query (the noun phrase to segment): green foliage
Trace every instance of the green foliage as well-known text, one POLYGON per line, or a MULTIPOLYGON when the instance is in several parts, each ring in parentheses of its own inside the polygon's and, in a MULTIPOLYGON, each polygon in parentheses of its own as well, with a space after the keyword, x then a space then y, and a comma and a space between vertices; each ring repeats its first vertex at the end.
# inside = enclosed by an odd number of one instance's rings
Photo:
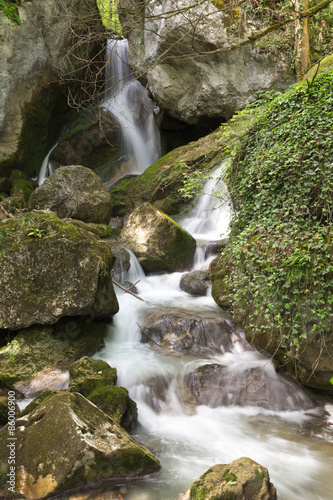
POLYGON ((121 27, 117 10, 119 0, 97 0, 97 5, 100 11, 101 16, 104 26, 121 36, 121 27))
POLYGON ((44 230, 37 228, 33 228, 32 231, 29 232, 28 235, 29 236, 37 238, 41 238, 43 236, 44 230))
POLYGON ((270 332, 276 330, 291 341, 291 348, 298 348, 301 338, 305 338, 310 331, 320 337, 329 332, 332 325, 333 305, 333 167, 332 163, 333 149, 333 91, 333 72, 327 72, 317 76, 310 87, 305 83, 295 85, 287 92, 278 96, 262 110, 255 126, 247 135, 227 175, 227 179, 237 216, 232 225, 229 245, 223 256, 224 275, 224 289, 227 290, 240 319, 247 318, 249 326, 256 332, 270 332))
POLYGON ((18 4, 19 2, 15 0, 0 0, 0 12, 2 11, 7 18, 11 21, 13 21, 18 24, 21 24, 21 20, 19 16, 18 9, 18 4))

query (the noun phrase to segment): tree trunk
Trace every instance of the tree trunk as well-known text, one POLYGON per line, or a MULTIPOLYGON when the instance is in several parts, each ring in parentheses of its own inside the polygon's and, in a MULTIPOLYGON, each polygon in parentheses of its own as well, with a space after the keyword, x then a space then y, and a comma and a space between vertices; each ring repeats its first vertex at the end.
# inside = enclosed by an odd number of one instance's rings
MULTIPOLYGON (((308 17, 301 19, 298 16, 295 21, 295 66, 297 78, 298 81, 302 80, 304 75, 310 67, 310 51, 309 38, 308 17)), ((295 13, 298 14, 300 10, 304 11, 308 10, 309 6, 309 0, 295 0, 295 13)))

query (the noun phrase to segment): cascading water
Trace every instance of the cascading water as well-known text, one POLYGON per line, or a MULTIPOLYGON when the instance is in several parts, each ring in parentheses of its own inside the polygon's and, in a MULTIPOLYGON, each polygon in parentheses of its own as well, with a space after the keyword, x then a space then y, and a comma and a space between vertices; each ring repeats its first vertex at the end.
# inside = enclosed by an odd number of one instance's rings
POLYGON ((159 132, 154 119, 154 102, 149 98, 147 90, 136 80, 128 64, 128 40, 111 40, 107 42, 106 57, 106 89, 102 107, 109 111, 116 119, 120 125, 124 140, 128 161, 114 177, 113 182, 127 174, 140 174, 160 157, 160 143, 159 132))
MULTIPOLYGON (((304 394, 275 372, 272 362, 254 350, 246 342, 242 333, 214 302, 211 297, 193 297, 179 289, 180 273, 145 277, 137 260, 132 255, 132 264, 127 279, 134 281, 140 280, 137 286, 139 295, 145 299, 144 303, 125 293, 119 292, 120 311, 115 317, 105 346, 95 357, 105 360, 118 371, 118 384, 126 387, 138 405, 140 424, 133 437, 147 443, 161 460, 162 470, 147 480, 139 480, 121 490, 124 500, 176 500, 180 492, 185 492, 193 481, 214 464, 226 463, 243 456, 248 456, 268 468, 280 500, 330 500, 333 486, 331 444, 333 440, 332 428, 324 424, 312 403, 304 394), (228 339, 216 343, 208 349, 194 355, 165 350, 155 345, 149 345, 140 328, 152 316, 166 314, 177 316, 178 321, 197 321, 203 333, 216 340, 217 336, 211 327, 212 323, 224 323, 229 332, 228 339), (256 393, 258 404, 254 405, 249 398, 259 383, 263 392, 256 393), (201 389, 209 389, 203 396, 195 391, 199 380, 201 389), (200 378, 205 369, 206 380, 200 378)), ((215 230, 208 224, 213 212, 203 207, 201 198, 194 214, 196 227, 201 239, 220 239, 221 213, 215 230)), ((190 218, 179 222, 187 227, 194 221, 190 218)), ((88 497, 92 500, 102 497, 100 493, 88 497)), ((216 200, 214 209, 221 203, 216 200)))

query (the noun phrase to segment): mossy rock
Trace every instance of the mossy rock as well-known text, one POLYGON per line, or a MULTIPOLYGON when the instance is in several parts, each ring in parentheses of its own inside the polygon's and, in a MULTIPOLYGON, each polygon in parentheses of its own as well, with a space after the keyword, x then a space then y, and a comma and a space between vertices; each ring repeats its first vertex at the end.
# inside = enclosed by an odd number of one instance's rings
POLYGON ((86 223, 82 221, 74 219, 62 219, 64 222, 76 225, 82 229, 92 233, 93 234, 100 238, 106 238, 110 236, 113 232, 113 228, 112 228, 108 225, 104 224, 86 223))
POLYGON ((12 187, 10 191, 10 195, 14 197, 19 196, 23 198, 25 202, 25 206, 27 206, 27 202, 28 202, 31 194, 35 188, 35 187, 32 181, 23 179, 17 179, 12 182, 12 187))
POLYGON ((218 464, 213 466, 201 476, 199 480, 195 481, 191 486, 189 492, 188 500, 235 500, 239 499, 248 500, 276 500, 276 489, 270 481, 267 469, 251 459, 246 457, 235 460, 228 465, 218 464))
POLYGON ((129 397, 127 389, 115 385, 117 381, 117 373, 116 369, 109 366, 108 363, 102 360, 92 359, 88 357, 84 357, 71 365, 69 369, 70 378, 69 383, 71 392, 79 392, 103 411, 110 416, 120 425, 125 428, 129 428, 137 421, 137 404, 129 397))
POLYGON ((114 386, 117 382, 117 373, 116 369, 111 367, 106 361, 94 359, 85 356, 74 363, 70 366, 69 371, 70 380, 69 378, 70 390, 73 392, 79 392, 86 397, 92 392, 100 386, 114 386))
POLYGON ((43 385, 43 375, 47 375, 47 369, 55 369, 59 367, 61 371, 65 371, 76 360, 86 355, 93 355, 100 347, 106 334, 106 324, 101 322, 90 323, 78 318, 69 318, 51 326, 41 326, 35 325, 20 331, 10 343, 0 349, 0 383, 7 387, 16 389, 24 393, 31 391, 30 383, 39 376, 40 380, 40 391, 45 389, 43 385))
POLYGON ((5 425, 8 423, 8 398, 5 396, 0 396, 0 426, 5 425))
POLYGON ((330 71, 333 70, 333 55, 329 55, 324 58, 318 63, 311 67, 304 77, 303 80, 308 80, 312 79, 318 74, 320 74, 326 71, 330 71))
POLYGON ((1 244, 2 252, 0 256, 0 284, 3 291, 0 298, 0 328, 17 330, 35 324, 54 324, 63 316, 75 316, 87 314, 94 316, 110 316, 116 313, 119 307, 112 284, 111 271, 114 259, 108 246, 94 235, 71 224, 62 222, 55 214, 49 213, 27 212, 11 219, 0 221, 1 244))
POLYGON ((192 265, 196 247, 196 241, 192 236, 168 216, 148 203, 145 203, 133 211, 123 229, 121 235, 122 239, 128 243, 137 257, 144 269, 148 271, 168 271, 172 272, 185 270, 192 265))
MULTIPOLYGON (((159 470, 160 466, 158 459, 143 446, 139 444, 109 417, 81 395, 67 391, 59 391, 49 394, 33 411, 16 420, 16 489, 24 498, 44 498, 82 485, 91 484, 108 479, 130 479, 146 475, 159 470)), ((1 482, 0 487, 5 488, 7 479, 8 467, 7 426, 0 431, 0 472, 1 482)))

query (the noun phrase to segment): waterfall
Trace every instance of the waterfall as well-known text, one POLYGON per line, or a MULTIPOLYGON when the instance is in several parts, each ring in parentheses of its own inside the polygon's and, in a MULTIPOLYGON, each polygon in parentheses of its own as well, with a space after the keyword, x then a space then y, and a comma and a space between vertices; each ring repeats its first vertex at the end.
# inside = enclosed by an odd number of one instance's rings
MULTIPOLYGON (((293 384, 276 373, 272 362, 248 345, 242 333, 229 315, 221 310, 210 297, 194 297, 181 290, 179 284, 181 273, 145 276, 135 256, 131 254, 131 266, 127 277, 134 281, 140 280, 137 286, 139 295, 146 301, 142 303, 130 295, 117 290, 121 310, 115 316, 103 349, 94 356, 117 368, 119 385, 125 386, 138 405, 140 426, 134 431, 134 437, 146 443, 160 458, 162 470, 147 481, 143 479, 137 481, 126 491, 125 500, 148 499, 176 500, 180 492, 185 492, 193 481, 214 464, 226 463, 243 456, 248 456, 268 468, 280 500, 329 500, 333 484, 331 473, 333 462, 328 446, 329 439, 318 432, 314 436, 309 429, 316 428, 316 409, 306 395, 293 384), (156 314, 159 319, 164 315, 173 315, 181 321, 188 319, 190 326, 196 320, 201 321, 205 332, 216 338, 211 322, 224 322, 230 333, 226 340, 216 344, 213 349, 194 355, 160 349, 145 342, 139 326, 156 314), (251 397, 255 391, 258 405, 251 404, 251 397), (260 383, 262 392, 258 393, 257 388, 260 383), (270 404, 269 408, 265 407, 267 398, 270 404), (201 384, 196 392, 198 379, 201 384), (207 386, 210 390, 203 394, 207 386)), ((206 239, 212 236, 216 239, 228 227, 229 209, 222 208, 218 199, 209 195, 209 190, 215 190, 217 180, 221 173, 219 168, 205 184, 205 195, 201 196, 191 217, 179 221, 181 225, 192 228, 206 239)))
POLYGON ((140 174, 160 157, 160 143, 159 132, 154 119, 154 112, 155 104, 150 98, 146 89, 135 78, 128 64, 128 40, 116 40, 110 39, 107 44, 106 55, 106 82, 105 97, 101 105, 105 109, 109 111, 117 120, 121 128, 128 160, 113 180, 117 180, 127 174, 140 174))
POLYGON ((47 177, 48 178, 54 172, 54 168, 52 164, 52 159, 50 162, 50 156, 51 154, 58 144, 57 142, 49 151, 45 157, 44 158, 40 168, 37 181, 39 185, 44 184, 43 183, 47 177))

